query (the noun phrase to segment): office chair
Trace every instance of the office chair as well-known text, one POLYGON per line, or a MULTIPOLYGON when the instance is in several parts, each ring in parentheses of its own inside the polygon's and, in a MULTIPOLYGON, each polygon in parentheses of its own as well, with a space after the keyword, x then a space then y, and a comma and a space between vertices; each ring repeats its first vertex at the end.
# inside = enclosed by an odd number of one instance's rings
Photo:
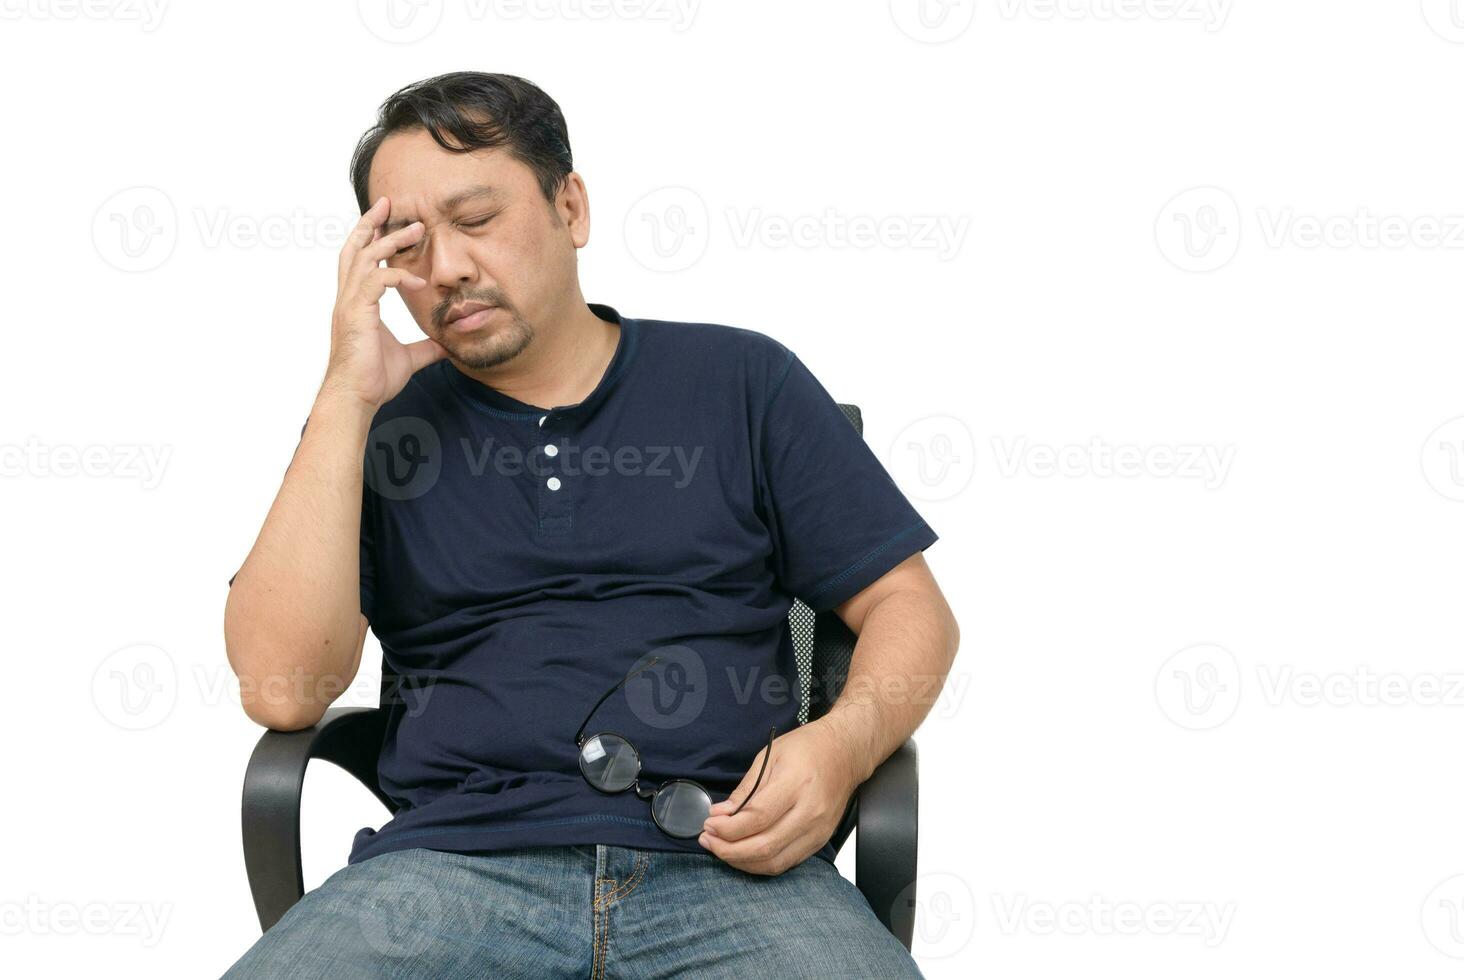
MULTIPOLYGON (((266 731, 255 746, 245 774, 242 807, 243 845, 249 883, 262 930, 271 928, 305 893, 300 846, 300 812, 305 773, 310 759, 328 760, 353 775, 394 814, 398 804, 381 791, 376 772, 389 712, 379 707, 330 707, 317 725, 292 732, 266 731)), ((837 852, 856 828, 855 883, 877 917, 910 950, 913 933, 917 860, 918 758, 913 738, 895 751, 855 792, 831 840, 837 852)), ((801 601, 795 600, 788 618, 798 665, 801 692, 800 725, 825 715, 844 686, 855 643, 853 632, 831 611, 816 614, 801 601)), ((381 705, 391 704, 398 696, 398 679, 383 662, 381 705)), ((856 405, 839 405, 861 436, 862 416, 856 405)))

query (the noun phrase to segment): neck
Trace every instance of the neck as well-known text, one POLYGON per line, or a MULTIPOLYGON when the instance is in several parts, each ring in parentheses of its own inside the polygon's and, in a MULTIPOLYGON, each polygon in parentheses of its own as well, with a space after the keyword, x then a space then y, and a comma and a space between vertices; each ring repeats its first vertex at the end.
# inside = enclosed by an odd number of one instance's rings
POLYGON ((464 369, 464 373, 525 404, 550 408, 578 404, 592 393, 607 370, 617 348, 621 327, 598 317, 580 299, 565 319, 535 325, 534 340, 516 357, 487 371, 472 371, 464 369))

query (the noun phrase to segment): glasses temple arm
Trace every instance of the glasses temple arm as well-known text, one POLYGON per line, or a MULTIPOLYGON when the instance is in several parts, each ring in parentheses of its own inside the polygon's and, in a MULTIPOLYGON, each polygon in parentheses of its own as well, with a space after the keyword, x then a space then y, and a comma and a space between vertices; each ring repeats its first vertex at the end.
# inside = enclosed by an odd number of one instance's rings
POLYGON ((594 714, 603 703, 633 676, 655 664, 660 658, 656 656, 651 658, 644 664, 629 673, 619 681, 598 700, 587 715, 576 733, 575 740, 576 745, 582 744, 585 730, 594 714))
POLYGON ((758 775, 752 788, 744 799, 730 815, 734 815, 741 810, 752 797, 759 785, 768 763, 777 726, 772 726, 769 732, 768 743, 758 775))

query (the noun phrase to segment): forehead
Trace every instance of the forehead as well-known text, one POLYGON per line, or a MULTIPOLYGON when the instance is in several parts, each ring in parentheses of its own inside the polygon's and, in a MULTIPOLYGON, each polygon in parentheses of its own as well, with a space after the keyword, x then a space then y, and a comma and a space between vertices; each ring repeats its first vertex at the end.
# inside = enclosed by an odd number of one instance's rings
POLYGON ((482 149, 457 154, 440 147, 424 128, 392 133, 380 144, 372 162, 367 183, 368 202, 387 195, 390 202, 390 215, 383 234, 417 220, 451 212, 457 207, 487 204, 521 195, 528 186, 537 190, 530 169, 502 148, 482 149))

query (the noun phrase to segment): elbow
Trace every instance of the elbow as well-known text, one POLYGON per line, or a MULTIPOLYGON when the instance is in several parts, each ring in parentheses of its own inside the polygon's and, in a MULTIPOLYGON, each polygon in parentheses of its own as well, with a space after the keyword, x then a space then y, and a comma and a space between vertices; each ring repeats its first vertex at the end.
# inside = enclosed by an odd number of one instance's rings
POLYGON ((292 731, 308 728, 318 723, 324 714, 325 706, 309 702, 299 697, 287 675, 266 670, 259 671, 241 670, 236 666, 235 671, 239 681, 240 703, 247 717, 264 728, 279 731, 292 731))
POLYGON ((303 651, 297 643, 282 641, 281 630, 258 628, 260 617, 241 614, 231 601, 225 610, 224 631, 226 658, 239 683, 239 700, 247 718, 264 727, 278 731, 293 731, 311 727, 320 721, 330 703, 344 688, 344 683, 331 683, 334 675, 317 673, 306 667, 321 660, 321 653, 303 651))
POLYGON ((309 679, 296 670, 268 666, 292 662, 272 657, 257 651, 241 661, 252 666, 242 667, 233 654, 230 658, 239 682, 240 701, 245 714, 254 722, 268 729, 279 731, 293 731, 311 727, 321 720, 330 701, 313 695, 320 684, 301 683, 309 679))
POLYGON ((292 731, 312 727, 323 717, 326 706, 315 699, 306 697, 303 688, 313 687, 300 683, 305 677, 298 671, 285 666, 300 661, 260 643, 250 642, 232 635, 226 642, 227 659, 238 681, 240 703, 247 717, 263 727, 278 731, 292 731))
POLYGON ((318 710, 299 704, 272 704, 254 697, 254 699, 244 699, 244 712, 251 720, 263 727, 275 731, 287 732, 306 729, 318 724, 324 714, 324 710, 318 710))

